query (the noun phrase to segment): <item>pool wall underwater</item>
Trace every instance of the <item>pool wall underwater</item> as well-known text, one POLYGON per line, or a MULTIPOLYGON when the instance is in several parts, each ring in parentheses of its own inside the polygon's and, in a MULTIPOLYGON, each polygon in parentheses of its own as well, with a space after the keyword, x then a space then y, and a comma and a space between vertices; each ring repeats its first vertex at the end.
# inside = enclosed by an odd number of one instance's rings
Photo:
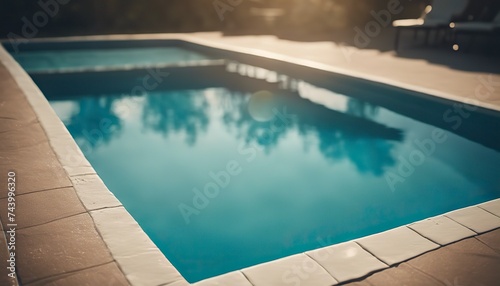
MULTIPOLYGON (((324 244, 324 248, 252 267, 200 283, 200 285, 211 285, 218 281, 223 285, 293 285, 298 279, 293 270, 298 267, 306 273, 299 281, 305 284, 320 285, 330 285, 355 279, 377 270, 383 269, 449 243, 500 227, 500 201, 496 200, 490 202, 445 214, 441 216, 335 246, 324 244), (340 267, 351 263, 357 267, 340 267), (428 225, 440 225, 439 229, 428 225)), ((110 193, 87 161, 64 125, 54 112, 41 92, 24 70, 15 62, 9 54, 2 50, 1 59, 26 95, 50 139, 50 143, 73 183, 81 200, 94 219, 97 228, 132 285, 187 285, 183 278, 154 245, 116 198, 110 193), (93 174, 93 180, 81 180, 81 174, 93 174), (128 257, 131 252, 137 254, 133 261, 128 257)), ((312 66, 294 64, 294 59, 263 57, 239 51, 224 50, 207 43, 197 43, 181 40, 140 40, 98 41, 90 37, 75 41, 43 40, 20 46, 21 49, 58 47, 66 49, 71 46, 81 48, 100 46, 115 47, 134 45, 143 46, 174 45, 187 46, 192 49, 215 54, 223 54, 224 58, 277 71, 285 71, 291 76, 322 84, 326 81, 338 88, 350 86, 351 94, 376 103, 389 109, 397 107, 398 111, 456 133, 461 136, 479 141, 486 146, 498 149, 499 141, 489 134, 480 135, 471 131, 489 117, 498 118, 497 113, 483 109, 484 118, 468 120, 460 129, 455 130, 438 115, 431 108, 425 107, 426 112, 417 109, 425 103, 450 104, 449 100, 415 91, 408 91, 409 98, 397 99, 391 96, 398 87, 341 74, 312 66), (370 94, 352 92, 352 85, 363 89, 367 84, 374 93, 370 94)), ((186 73, 179 76, 190 75, 189 67, 184 67, 186 73)), ((217 69, 217 64, 206 68, 217 69)), ((123 73, 131 74, 133 70, 123 73)), ((445 95, 449 99, 454 97, 445 95)))

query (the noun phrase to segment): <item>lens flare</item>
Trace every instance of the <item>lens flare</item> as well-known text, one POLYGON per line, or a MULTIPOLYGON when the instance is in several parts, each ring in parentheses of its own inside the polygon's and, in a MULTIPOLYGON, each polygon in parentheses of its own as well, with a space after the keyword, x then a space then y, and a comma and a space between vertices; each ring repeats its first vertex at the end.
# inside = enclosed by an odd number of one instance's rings
POLYGON ((268 121, 273 118, 274 99, 272 93, 268 91, 259 91, 251 95, 248 105, 248 109, 249 113, 254 120, 262 122, 268 121))

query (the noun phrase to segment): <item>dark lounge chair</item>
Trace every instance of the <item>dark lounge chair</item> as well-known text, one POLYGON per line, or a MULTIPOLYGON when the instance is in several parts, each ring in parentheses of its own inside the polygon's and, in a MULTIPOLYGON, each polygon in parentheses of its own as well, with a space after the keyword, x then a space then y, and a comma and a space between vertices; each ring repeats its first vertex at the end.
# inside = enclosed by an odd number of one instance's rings
POLYGON ((485 21, 489 19, 479 21, 451 23, 450 27, 452 28, 453 38, 454 42, 457 43, 458 48, 458 35, 468 35, 472 38, 469 43, 469 47, 473 45, 477 36, 481 35, 492 36, 496 35, 500 35, 500 11, 499 7, 495 7, 496 11, 496 16, 490 21, 485 21))
POLYGON ((415 36, 418 31, 423 30, 426 32, 426 45, 429 41, 430 32, 434 30, 437 31, 448 28, 453 16, 464 11, 468 3, 468 0, 434 0, 432 6, 426 8, 423 15, 417 19, 407 19, 397 20, 393 22, 393 25, 396 29, 395 50, 398 50, 400 34, 402 30, 412 30, 415 32, 415 36))

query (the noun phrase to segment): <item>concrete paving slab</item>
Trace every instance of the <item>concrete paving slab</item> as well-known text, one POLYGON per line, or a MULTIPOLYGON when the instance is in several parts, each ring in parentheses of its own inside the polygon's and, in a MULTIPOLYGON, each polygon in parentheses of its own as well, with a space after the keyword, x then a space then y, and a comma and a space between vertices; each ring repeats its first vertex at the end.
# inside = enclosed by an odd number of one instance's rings
POLYGON ((2 139, 0 139, 0 151, 4 153, 8 153, 10 151, 14 151, 25 148, 34 146, 39 144, 49 142, 45 135, 45 133, 41 126, 36 122, 34 123, 24 125, 20 128, 15 129, 6 131, 2 133, 2 139))
POLYGON ((23 284, 32 282, 57 275, 80 270, 112 262, 113 260, 106 246, 97 232, 93 222, 89 214, 81 214, 41 225, 23 229, 16 230, 16 254, 18 258, 17 268, 20 279, 23 284))
MULTIPOLYGON (((68 187, 73 186, 65 171, 61 166, 50 146, 48 142, 43 143, 10 151, 0 151, 0 169, 7 171, 16 171, 16 190, 17 194, 24 194, 37 191, 68 187)), ((0 198, 6 198, 6 193, 3 188, 0 192, 0 198)), ((7 172, 2 172, 1 176, 5 176, 7 172)))
POLYGON ((437 286, 443 286, 443 284, 437 280, 424 274, 408 265, 405 262, 399 265, 376 273, 360 281, 346 284, 344 285, 355 286, 389 286, 414 285, 437 286))
POLYGON ((2 88, 2 93, 0 99, 0 119, 2 120, 0 126, 0 132, 3 131, 12 129, 17 126, 11 124, 29 123, 36 122, 37 118, 34 112, 19 88, 16 83, 4 67, 2 63, 0 63, 0 85, 2 88), (5 122, 8 125, 4 125, 5 122))
POLYGON ((98 285, 121 286, 130 285, 123 275, 116 263, 113 262, 97 266, 82 270, 43 279, 23 285, 30 286, 56 286, 79 285, 98 285))
MULTIPOLYGON (((10 259, 10 254, 8 248, 5 233, 0 225, 1 232, 0 233, 0 266, 4 271, 1 272, 0 279, 0 285, 11 286, 18 286, 17 276, 15 273, 10 275, 11 271, 10 267, 12 267, 8 261, 6 261, 10 259)), ((12 270, 15 270, 14 267, 12 270)))
MULTIPOLYGON (((86 211, 76 194, 74 188, 67 188, 57 189, 31 193, 15 196, 16 207, 15 211, 17 227, 19 229, 43 224, 79 214, 85 213, 86 211)), ((7 214, 6 212, 0 212, 0 217, 4 225, 7 225, 8 221, 7 214)), ((7 205, 7 198, 0 200, 0 205, 7 205)))
POLYGON ((477 239, 489 247, 500 253, 500 229, 496 229, 496 230, 491 231, 480 235, 475 238, 477 239))
POLYGON ((458 242, 408 261, 407 264, 446 285, 496 285, 500 279, 500 254, 485 245, 474 238, 470 238, 458 242))

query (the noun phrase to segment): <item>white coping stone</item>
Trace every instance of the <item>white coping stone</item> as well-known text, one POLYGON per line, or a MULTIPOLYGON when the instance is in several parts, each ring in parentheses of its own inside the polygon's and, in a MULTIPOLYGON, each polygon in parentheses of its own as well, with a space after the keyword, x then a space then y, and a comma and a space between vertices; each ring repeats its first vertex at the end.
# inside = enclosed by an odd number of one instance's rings
POLYGON ((476 206, 472 206, 447 213, 445 215, 453 220, 478 233, 483 233, 500 227, 500 217, 496 216, 489 212, 483 209, 476 206))
POLYGON ((87 210, 93 210, 105 208, 121 206, 121 202, 110 192, 97 174, 91 175, 74 176, 70 178, 77 193, 80 199, 84 205, 87 210))
POLYGON ((93 211, 90 213, 100 233, 115 259, 119 264, 127 279, 134 285, 154 286, 176 282, 186 282, 181 275, 143 231, 137 223, 123 207, 117 207, 93 211))
POLYGON ((180 281, 176 281, 171 283, 162 284, 159 286, 188 286, 193 285, 184 280, 178 280, 180 281))
POLYGON ((66 170, 69 176, 80 175, 82 174, 95 173, 95 172, 91 165, 87 160, 79 147, 76 143, 71 135, 57 115, 52 109, 46 99, 41 100, 36 96, 32 96, 39 106, 36 108, 40 110, 37 115, 47 135, 55 153, 64 169, 66 170))
POLYGON ((310 257, 302 253, 250 267, 242 270, 244 274, 254 286, 270 286, 268 285, 279 286, 281 285, 286 286, 294 285, 309 286, 327 286, 339 284, 326 270, 310 257))
POLYGON ((234 286, 252 286, 252 285, 244 275, 239 271, 236 271, 225 274, 204 280, 198 282, 191 285, 195 286, 225 286, 229 285, 234 286))
POLYGON ((452 243, 468 237, 475 236, 476 233, 458 223, 447 217, 443 216, 439 216, 424 220, 408 225, 409 227, 423 236, 441 245, 444 245, 452 243))
POLYGON ((402 262, 439 247, 439 245, 423 237, 414 231, 405 226, 403 226, 356 240, 362 247, 390 266, 402 262))
POLYGON ((92 173, 95 174, 95 171, 91 165, 86 159, 80 149, 72 138, 69 134, 56 137, 52 137, 49 139, 51 144, 56 151, 55 152, 61 164, 68 174, 70 176, 75 176, 92 173))
POLYGON ((342 243, 307 252, 306 253, 321 265, 340 283, 367 275, 367 274, 389 267, 354 242, 350 241, 348 242, 342 243))
POLYGON ((63 166, 63 167, 71 178, 73 176, 86 175, 93 174, 97 174, 93 168, 92 166, 63 166))
POLYGON ((500 217, 500 199, 496 199, 479 205, 477 206, 479 207, 499 217, 500 217))

